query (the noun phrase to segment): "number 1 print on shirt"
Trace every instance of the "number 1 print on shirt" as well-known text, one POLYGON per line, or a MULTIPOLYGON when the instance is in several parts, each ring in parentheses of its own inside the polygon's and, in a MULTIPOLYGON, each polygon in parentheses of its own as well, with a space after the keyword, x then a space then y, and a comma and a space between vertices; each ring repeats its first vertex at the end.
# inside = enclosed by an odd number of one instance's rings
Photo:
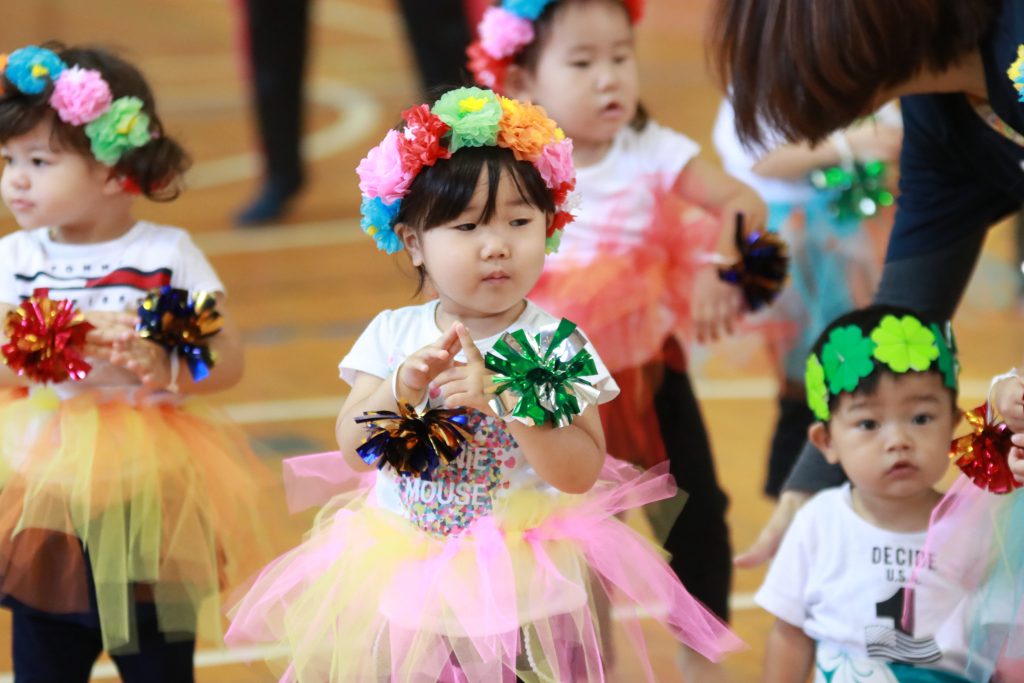
POLYGON ((913 590, 908 588, 899 588, 889 599, 876 604, 876 616, 881 619, 892 619, 892 626, 870 625, 866 627, 865 634, 868 656, 872 658, 917 665, 934 663, 940 660, 942 655, 934 638, 930 636, 925 638, 915 638, 913 620, 915 595, 913 590))

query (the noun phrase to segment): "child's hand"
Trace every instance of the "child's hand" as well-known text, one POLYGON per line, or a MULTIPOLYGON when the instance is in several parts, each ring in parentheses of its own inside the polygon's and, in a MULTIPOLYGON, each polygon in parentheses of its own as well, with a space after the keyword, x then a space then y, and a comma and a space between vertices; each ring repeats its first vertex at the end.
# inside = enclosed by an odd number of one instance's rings
POLYGON ((455 327, 458 337, 458 341, 465 353, 467 363, 454 366, 439 374, 431 384, 431 396, 435 387, 447 408, 461 407, 472 408, 489 415, 495 415, 488 404, 493 395, 492 372, 486 368, 483 357, 470 336, 466 327, 461 323, 456 323, 455 327))
POLYGON ((1016 376, 1010 376, 998 381, 991 391, 991 398, 992 406, 1014 434, 1024 433, 1024 380, 1016 376))
POLYGON ((695 277, 693 296, 693 320, 696 339, 701 343, 709 343, 731 334, 742 310, 741 288, 721 280, 718 275, 717 268, 713 266, 701 267, 695 277))
POLYGON ((422 401, 428 386, 441 372, 451 367, 452 361, 459 348, 459 337, 456 330, 460 323, 454 323, 446 332, 433 343, 408 356, 397 369, 396 399, 417 405, 422 401))
POLYGON ((95 359, 110 360, 115 344, 125 342, 137 336, 135 328, 139 318, 133 313, 104 311, 88 311, 85 315, 86 321, 93 325, 94 329, 86 335, 85 355, 95 359))
POLYGON ((125 368, 137 376, 146 389, 158 390, 167 388, 171 382, 170 359, 169 353, 162 347, 135 334, 127 339, 114 342, 109 360, 114 365, 125 368))
POLYGON ((1024 484, 1024 434, 1015 434, 1011 439, 1014 445, 1010 450, 1008 459, 1011 471, 1018 483, 1024 484))

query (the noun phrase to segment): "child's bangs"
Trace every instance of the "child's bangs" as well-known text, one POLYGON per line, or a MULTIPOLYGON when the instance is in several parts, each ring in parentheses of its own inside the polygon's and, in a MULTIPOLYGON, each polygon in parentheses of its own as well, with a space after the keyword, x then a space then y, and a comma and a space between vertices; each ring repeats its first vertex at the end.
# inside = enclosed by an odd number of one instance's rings
POLYGON ((47 102, 45 97, 15 94, 0 98, 0 143, 5 143, 13 138, 28 134, 39 125, 48 121, 52 124, 50 140, 54 149, 73 150, 84 153, 89 153, 89 143, 83 131, 77 127, 62 123, 47 102))
POLYGON ((429 229, 457 219, 464 212, 471 202, 483 169, 487 169, 487 200, 477 221, 486 222, 492 218, 497 208, 497 196, 500 183, 506 170, 521 198, 531 206, 551 215, 555 210, 553 198, 536 168, 529 162, 516 160, 511 150, 496 147, 462 148, 449 159, 437 161, 434 166, 424 168, 413 182, 396 219, 397 223, 404 223, 416 229, 429 229))

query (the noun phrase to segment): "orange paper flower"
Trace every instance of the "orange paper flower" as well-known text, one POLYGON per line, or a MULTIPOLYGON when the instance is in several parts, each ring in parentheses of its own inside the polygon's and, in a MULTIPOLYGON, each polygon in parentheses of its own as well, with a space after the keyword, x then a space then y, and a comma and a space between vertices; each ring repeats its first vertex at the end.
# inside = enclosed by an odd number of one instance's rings
POLYGON ((498 97, 504 114, 500 122, 497 142, 498 146, 511 149, 518 160, 533 162, 539 159, 545 146, 556 140, 556 125, 541 107, 503 97, 498 97))

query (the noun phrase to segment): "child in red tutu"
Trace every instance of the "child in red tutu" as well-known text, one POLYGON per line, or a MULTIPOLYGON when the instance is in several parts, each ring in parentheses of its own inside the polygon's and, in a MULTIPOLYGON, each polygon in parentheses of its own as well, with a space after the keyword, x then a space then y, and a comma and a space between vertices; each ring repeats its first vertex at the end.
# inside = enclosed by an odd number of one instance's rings
MULTIPOLYGON (((717 480, 709 442, 687 371, 686 345, 693 340, 712 341, 733 331, 742 308, 739 291, 719 279, 716 264, 737 260, 735 229, 738 214, 743 214, 748 231, 762 228, 767 209, 754 192, 704 159, 693 139, 650 120, 639 101, 639 83, 633 26, 642 14, 643 0, 507 0, 488 10, 478 28, 479 40, 469 49, 469 66, 478 82, 543 107, 572 140, 581 203, 575 229, 566 234, 558 254, 546 261, 544 273, 530 297, 549 310, 578 322, 588 334, 622 391, 621 399, 600 409, 611 455, 648 468, 667 459, 679 486, 689 497, 665 540, 675 571, 689 589, 722 618, 727 618, 732 561, 726 520, 727 497, 717 480)), ((695 680, 712 681, 704 659, 684 656, 684 670, 695 680)))
MULTIPOLYGON (((571 219, 564 206, 575 180, 569 142, 540 109, 478 88, 463 88, 405 112, 402 129, 391 131, 359 166, 365 230, 389 253, 406 248, 423 281, 428 279, 438 298, 422 305, 381 312, 340 363, 341 377, 353 385, 335 428, 342 453, 323 460, 337 471, 380 468, 371 485, 338 495, 324 508, 306 542, 269 565, 234 611, 228 642, 282 642, 290 653, 282 681, 423 682, 604 681, 604 663, 593 593, 601 590, 613 604, 652 612, 679 640, 716 661, 739 644, 734 634, 687 593, 653 545, 618 520, 617 512, 671 495, 675 487, 663 470, 643 473, 606 458, 598 407, 619 392, 593 347, 572 323, 553 317, 525 297, 540 276, 546 255, 571 219), (378 424, 369 434, 361 423, 378 424)), ((630 630, 653 682, 638 624, 630 630)))
POLYGON ((164 131, 149 87, 137 68, 104 50, 55 46, 22 48, 0 59, 0 146, 4 161, 0 193, 22 230, 0 239, 0 315, 8 318, 1 337, 7 366, 0 369, 0 596, 13 613, 13 661, 17 681, 86 682, 101 650, 109 651, 126 682, 191 681, 196 635, 222 640, 218 592, 250 576, 272 551, 264 510, 272 477, 251 452, 241 431, 199 406, 183 402, 185 395, 221 391, 238 382, 243 368, 239 334, 223 305, 224 285, 185 231, 135 219, 133 208, 138 194, 157 200, 175 199, 189 158, 164 131), (187 302, 191 291, 196 314, 174 317, 200 336, 185 361, 161 322, 174 295, 187 302), (146 338, 136 331, 138 305, 145 297, 155 307, 146 338), (159 299, 152 289, 167 288, 159 299))

